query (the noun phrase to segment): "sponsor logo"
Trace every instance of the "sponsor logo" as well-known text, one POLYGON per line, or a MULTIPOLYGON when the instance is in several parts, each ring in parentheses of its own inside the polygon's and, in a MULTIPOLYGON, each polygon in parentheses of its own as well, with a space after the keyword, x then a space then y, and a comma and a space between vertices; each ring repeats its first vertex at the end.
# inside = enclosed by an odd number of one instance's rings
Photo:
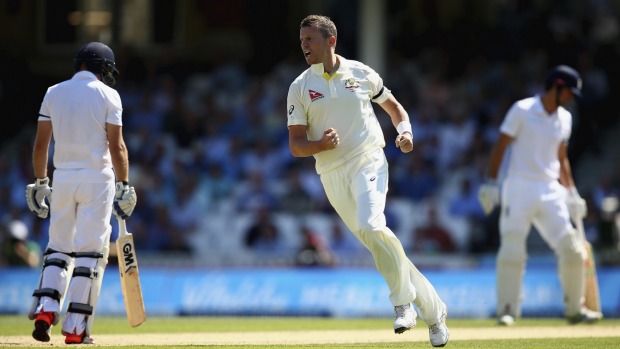
POLYGON ((370 181, 375 181, 376 180, 376 176, 372 176, 370 179, 370 181))
POLYGON ((289 108, 288 113, 289 116, 293 114, 291 113, 293 113, 295 108, 294 107, 292 104, 289 108))
POLYGON ((125 273, 126 273, 133 268, 136 268, 136 261, 133 247, 131 243, 127 242, 122 246, 123 256, 125 267, 125 273))
POLYGON ((324 95, 319 92, 313 90, 309 90, 309 94, 311 101, 314 101, 318 99, 324 98, 324 95))

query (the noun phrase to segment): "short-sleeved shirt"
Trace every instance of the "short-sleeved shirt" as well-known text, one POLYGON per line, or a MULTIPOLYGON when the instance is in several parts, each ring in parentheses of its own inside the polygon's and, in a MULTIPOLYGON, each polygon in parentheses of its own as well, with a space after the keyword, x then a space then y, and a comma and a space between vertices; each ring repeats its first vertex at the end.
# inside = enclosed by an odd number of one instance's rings
POLYGON ((92 170, 111 169, 112 165, 108 144, 106 123, 122 126, 122 104, 118 92, 103 83, 92 73, 88 71, 79 71, 72 78, 48 88, 47 92, 43 100, 39 114, 39 121, 51 121, 55 145, 53 162, 56 169, 65 170, 92 169, 92 170))
POLYGON ((561 143, 568 142, 571 134, 572 120, 571 113, 561 106, 549 115, 544 108, 539 95, 515 102, 508 112, 500 128, 500 132, 514 138, 511 145, 510 154, 506 176, 520 179, 545 181, 558 179, 560 175, 560 164, 558 154, 561 143))
POLYGON ((337 148, 315 154, 317 173, 321 174, 329 171, 368 151, 385 147, 385 140, 381 128, 370 102, 382 103, 389 98, 390 91, 384 87, 381 77, 372 69, 362 63, 338 56, 340 63, 339 67, 331 77, 325 71, 322 63, 312 65, 292 82, 289 89, 287 100, 288 126, 295 125, 306 125, 308 139, 312 141, 320 140, 323 136, 324 131, 331 127, 337 130, 341 141, 337 148))

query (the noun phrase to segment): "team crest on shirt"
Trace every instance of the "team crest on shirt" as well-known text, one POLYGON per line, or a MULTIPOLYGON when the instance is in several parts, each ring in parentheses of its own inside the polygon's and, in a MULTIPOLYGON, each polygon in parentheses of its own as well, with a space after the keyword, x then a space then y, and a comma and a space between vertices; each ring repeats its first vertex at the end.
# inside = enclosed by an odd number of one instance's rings
POLYGON ((314 101, 318 99, 324 98, 324 95, 319 92, 313 90, 309 90, 309 94, 311 101, 314 101))
POLYGON ((352 92, 356 89, 360 87, 356 80, 353 78, 349 78, 345 80, 345 88, 352 92))

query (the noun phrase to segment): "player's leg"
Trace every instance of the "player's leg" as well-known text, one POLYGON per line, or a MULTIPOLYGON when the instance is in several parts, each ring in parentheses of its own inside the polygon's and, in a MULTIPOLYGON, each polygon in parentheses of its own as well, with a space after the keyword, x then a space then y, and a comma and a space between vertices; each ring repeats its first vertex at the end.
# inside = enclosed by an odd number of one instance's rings
POLYGON ((67 290, 69 279, 73 269, 73 259, 71 253, 61 253, 48 248, 44 253, 44 258, 43 265, 37 288, 33 293, 33 299, 29 313, 29 319, 35 320, 35 329, 32 335, 36 340, 46 342, 50 340, 50 334, 51 326, 56 325, 59 320, 65 294, 67 290))
POLYGON ((398 268, 407 258, 402 247, 393 232, 385 226, 385 218, 383 211, 385 204, 385 198, 384 194, 387 189, 387 172, 378 173, 376 168, 369 159, 366 158, 358 164, 350 163, 320 177, 322 181, 329 201, 350 230, 363 245, 372 253, 379 271, 385 278, 391 291, 389 300, 396 306, 410 303, 416 298, 415 291, 411 286, 409 268, 398 268))
POLYGON ((49 240, 44 256, 43 266, 38 286, 33 295, 33 299, 29 313, 29 318, 35 321, 35 327, 32 336, 39 341, 49 341, 51 326, 58 324, 70 277, 73 270, 73 247, 72 243, 75 229, 75 204, 72 199, 73 187, 60 183, 54 183, 54 196, 51 205, 49 240))
MULTIPOLYGON (((390 288, 391 292, 390 297, 398 312, 402 304, 406 308, 411 301, 416 305, 421 317, 429 326, 429 335, 432 346, 443 346, 448 342, 449 332, 445 324, 447 313, 447 308, 432 285, 408 258, 400 241, 386 225, 386 219, 384 213, 388 188, 388 181, 389 177, 387 160, 381 150, 374 153, 368 154, 369 160, 361 169, 351 172, 353 189, 356 205, 356 221, 359 227, 356 231, 359 239, 368 247, 373 256, 377 267, 384 277, 390 288)), ((408 329, 407 318, 401 319, 397 316, 400 321, 401 331, 408 329)))
POLYGON ((329 200, 349 228, 362 243, 366 246, 373 256, 377 269, 384 277, 390 289, 390 300, 396 309, 395 331, 399 333, 414 326, 416 314, 411 307, 411 302, 416 302, 424 320, 430 324, 440 323, 445 306, 426 278, 416 269, 408 258, 399 240, 386 225, 384 212, 388 180, 387 162, 382 151, 366 156, 360 163, 351 163, 333 172, 341 171, 321 176, 329 200))
POLYGON ((554 181, 547 186, 541 208, 541 214, 534 222, 541 235, 556 255, 558 259, 558 273, 564 291, 565 313, 570 322, 589 321, 596 321, 600 316, 594 312, 587 312, 583 307, 583 303, 585 287, 584 280, 586 251, 577 236, 577 232, 571 224, 565 198, 565 189, 558 183, 554 181))
POLYGON ((80 185, 76 194, 79 203, 77 211, 75 246, 76 255, 75 260, 75 269, 67 297, 69 303, 66 316, 63 322, 63 333, 66 337, 65 343, 92 343, 91 332, 96 306, 99 296, 104 273, 108 261, 111 227, 109 223, 112 207, 111 203, 114 195, 114 188, 112 183, 89 183, 80 185))
POLYGON ((500 247, 497 255, 496 268, 497 315, 499 324, 510 325, 521 316, 521 309, 520 302, 524 270, 527 257, 526 242, 531 226, 531 218, 537 205, 537 194, 525 183, 507 180, 503 185, 502 192, 502 202, 500 216, 500 247))
MULTIPOLYGON (((397 240, 393 233, 386 228, 382 231, 379 227, 385 227, 385 218, 381 206, 385 206, 385 199, 378 194, 372 202, 376 209, 372 211, 368 209, 367 217, 363 219, 366 223, 360 223, 358 219, 358 203, 356 199, 357 193, 353 191, 352 181, 360 181, 351 177, 361 177, 365 175, 359 173, 361 165, 349 163, 321 176, 321 180, 325 189, 326 194, 331 204, 347 226, 356 237, 373 255, 378 271, 383 275, 390 289, 390 298, 396 314, 394 324, 395 333, 401 333, 415 326, 417 315, 411 304, 415 297, 415 290, 411 287, 409 271, 405 268, 399 268, 398 264, 392 255, 400 257, 404 254, 403 247, 388 240, 397 240), (401 252, 378 252, 380 244, 385 249, 395 250, 400 248, 401 252), (368 233, 361 233, 362 229, 375 231, 374 238, 368 233), (369 228, 368 225, 376 225, 378 228, 369 228)), ((368 176, 365 180, 376 186, 386 184, 384 178, 380 178, 375 174, 368 176)), ((368 191, 360 195, 368 195, 368 191)))

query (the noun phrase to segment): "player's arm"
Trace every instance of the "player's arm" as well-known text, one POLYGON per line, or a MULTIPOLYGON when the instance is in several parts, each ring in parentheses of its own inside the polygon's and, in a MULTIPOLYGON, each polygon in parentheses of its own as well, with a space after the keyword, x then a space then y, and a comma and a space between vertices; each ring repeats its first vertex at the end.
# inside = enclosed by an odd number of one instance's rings
POLYGON ((52 125, 51 121, 38 121, 37 130, 33 150, 33 169, 35 178, 43 178, 47 177, 47 172, 48 156, 49 146, 52 136, 52 125))
POLYGON ((320 140, 313 141, 308 139, 307 134, 307 125, 289 125, 289 147, 291 152, 294 157, 306 157, 314 155, 320 152, 336 148, 339 144, 339 137, 337 131, 332 128, 325 130, 323 136, 320 140))
POLYGON ((383 102, 379 104, 386 113, 390 116, 392 123, 397 130, 399 134, 396 138, 396 146, 400 148, 404 152, 410 152, 413 148, 413 137, 410 120, 408 114, 401 104, 396 100, 394 96, 390 94, 388 98, 383 102))
POLYGON ((116 177, 116 182, 115 186, 116 190, 113 207, 113 213, 120 219, 126 219, 132 214, 137 202, 137 195, 134 187, 128 185, 128 175, 129 170, 128 153, 122 134, 122 126, 106 123, 108 136, 109 148, 116 177))
POLYGON ((47 218, 49 211, 49 207, 48 203, 51 203, 51 198, 52 190, 49 185, 50 183, 47 174, 47 169, 49 145, 52 137, 52 125, 51 121, 39 121, 37 125, 37 130, 33 147, 33 156, 32 160, 35 179, 34 183, 26 185, 26 200, 29 209, 42 219, 47 218))
POLYGON ((496 180, 498 175, 499 169, 503 159, 506 150, 514 138, 505 133, 500 132, 499 138, 493 148, 491 154, 487 171, 487 178, 491 180, 496 180))
POLYGON ((128 153, 122 134, 122 126, 106 123, 109 147, 112 163, 116 176, 116 180, 119 181, 128 182, 129 168, 128 153))
POLYGON ((490 214, 499 203, 500 199, 500 193, 497 181, 498 172, 507 148, 514 138, 503 132, 500 132, 499 138, 493 148, 491 154, 487 171, 487 181, 480 186, 478 190, 478 199, 485 214, 490 214))
POLYGON ((408 114, 399 102, 395 98, 391 93, 389 96, 383 103, 379 104, 382 108, 390 117, 393 124, 395 128, 402 122, 410 122, 408 114))
POLYGON ((574 188, 575 186, 569 159, 567 153, 567 149, 568 147, 567 142, 562 142, 558 150, 558 157, 560 164, 560 176, 559 180, 561 184, 567 188, 574 188))
POLYGON ((581 220, 587 215, 587 202, 581 197, 576 188, 571 168, 569 159, 567 154, 568 142, 562 142, 558 150, 558 159, 560 163, 560 175, 559 182, 567 189, 568 194, 566 203, 569 211, 569 215, 574 222, 581 220))

